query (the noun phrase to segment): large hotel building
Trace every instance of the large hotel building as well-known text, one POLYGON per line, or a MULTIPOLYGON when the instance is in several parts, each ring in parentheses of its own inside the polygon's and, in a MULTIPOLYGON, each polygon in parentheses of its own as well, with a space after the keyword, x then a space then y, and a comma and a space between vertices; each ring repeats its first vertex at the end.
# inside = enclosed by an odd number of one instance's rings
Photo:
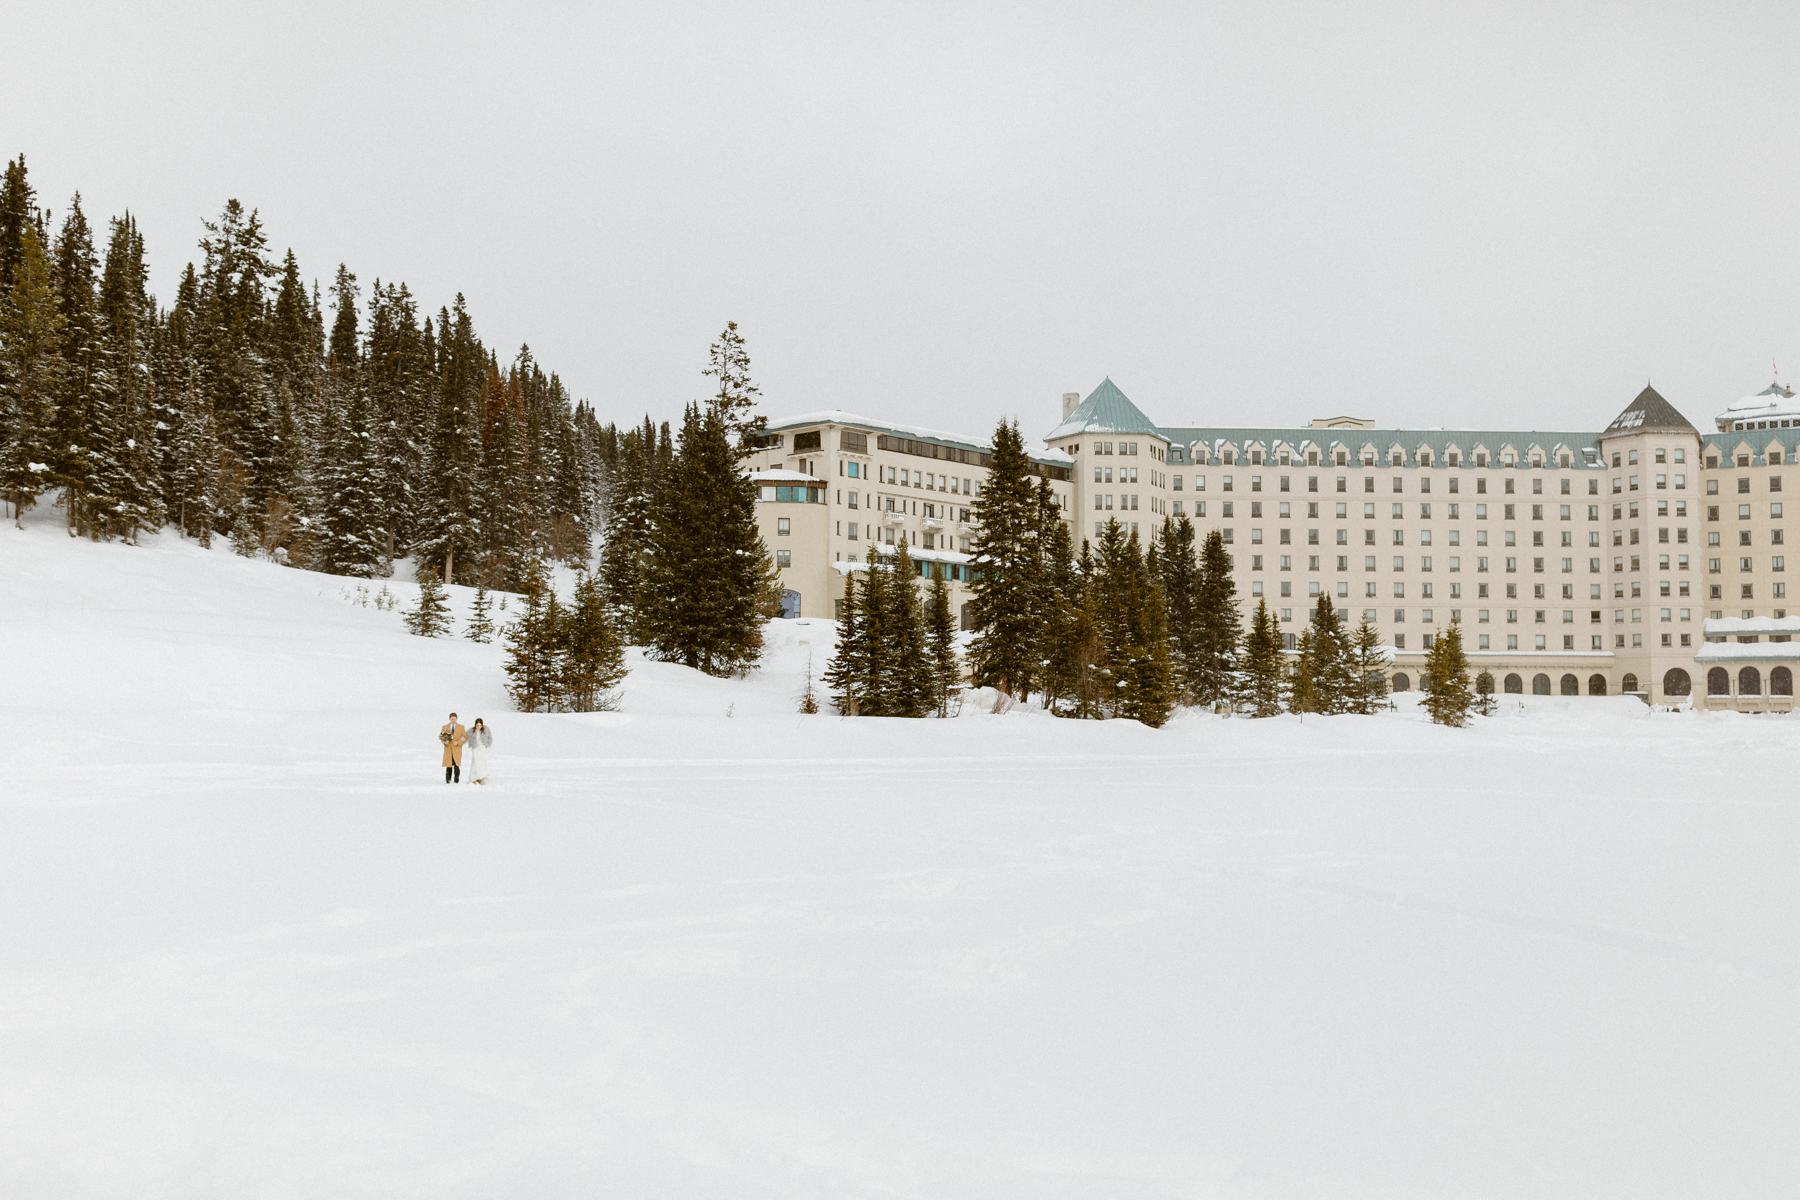
MULTIPOLYGON (((1750 711, 1790 709, 1800 656, 1800 615, 1789 616, 1785 503, 1788 479, 1799 481, 1800 399, 1778 383, 1729 407, 1704 434, 1649 386, 1599 432, 1388 430, 1356 417, 1330 417, 1288 429, 1158 426, 1108 378, 1087 397, 1069 393, 1034 462, 1064 507, 1078 543, 1115 519, 1147 541, 1167 516, 1188 516, 1201 535, 1218 528, 1231 551, 1244 615, 1265 600, 1292 642, 1322 593, 1352 622, 1367 617, 1393 648, 1392 686, 1411 691, 1437 631, 1460 622, 1472 667, 1500 693, 1579 695, 1637 693, 1653 701, 1750 711)), ((987 446, 829 410, 771 423, 766 447, 752 462, 762 534, 775 555, 790 616, 831 615, 842 592, 842 574, 905 537, 922 574, 943 573, 959 606, 967 602, 972 506, 987 474, 987 446)))

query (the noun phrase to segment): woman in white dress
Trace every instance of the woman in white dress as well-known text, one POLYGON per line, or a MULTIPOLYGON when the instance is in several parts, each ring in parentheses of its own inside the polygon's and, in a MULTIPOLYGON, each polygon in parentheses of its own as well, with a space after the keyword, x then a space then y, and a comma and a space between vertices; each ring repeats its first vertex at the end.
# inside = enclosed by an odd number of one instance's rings
POLYGON ((487 783, 488 771, 488 752, 492 743, 491 734, 483 719, 477 718, 469 729, 466 748, 468 752, 468 769, 472 783, 481 784, 487 783))

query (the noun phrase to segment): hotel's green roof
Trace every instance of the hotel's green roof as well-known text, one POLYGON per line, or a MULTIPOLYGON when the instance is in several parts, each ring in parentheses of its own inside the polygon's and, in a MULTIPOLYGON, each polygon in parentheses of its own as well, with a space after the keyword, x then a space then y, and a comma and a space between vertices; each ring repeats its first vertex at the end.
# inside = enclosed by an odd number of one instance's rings
POLYGON ((1162 437, 1162 431, 1107 377, 1053 430, 1044 437, 1047 442, 1084 433, 1111 434, 1144 434, 1162 437))

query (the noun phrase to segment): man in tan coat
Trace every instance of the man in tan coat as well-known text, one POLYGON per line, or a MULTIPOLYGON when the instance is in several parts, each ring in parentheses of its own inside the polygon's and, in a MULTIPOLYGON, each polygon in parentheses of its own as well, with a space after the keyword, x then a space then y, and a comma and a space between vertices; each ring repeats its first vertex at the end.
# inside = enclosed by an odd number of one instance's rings
POLYGON ((466 728, 457 721, 457 714, 451 712, 447 723, 440 730, 440 741, 443 746, 443 756, 442 761, 445 771, 445 783, 460 782, 460 770, 462 749, 467 739, 466 728))

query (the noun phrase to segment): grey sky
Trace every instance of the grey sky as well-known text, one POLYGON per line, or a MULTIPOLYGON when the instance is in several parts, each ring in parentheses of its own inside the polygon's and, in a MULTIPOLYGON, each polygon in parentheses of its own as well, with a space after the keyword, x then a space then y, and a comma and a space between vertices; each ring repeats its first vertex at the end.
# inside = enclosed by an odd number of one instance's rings
POLYGON ((326 280, 341 257, 362 279, 405 279, 432 309, 462 289, 488 342, 509 351, 522 339, 606 415, 669 414, 701 391, 704 348, 729 316, 745 330, 771 414, 830 406, 978 433, 1008 413, 1039 434, 1055 423, 1058 395, 1112 377, 1154 418, 1169 423, 1278 424, 1346 410, 1391 424, 1597 428, 1649 379, 1704 428, 1723 403, 1766 385, 1772 356, 1800 380, 1795 291, 1800 234, 1793 197, 1800 101, 1793 59, 1800 9, 1788 4, 1239 4, 606 4, 10 5, 0 57, 0 152, 26 152, 41 196, 59 209, 77 186, 96 221, 128 205, 141 217, 164 300, 207 217, 231 194, 261 209, 276 247, 293 246, 308 274, 326 280))

